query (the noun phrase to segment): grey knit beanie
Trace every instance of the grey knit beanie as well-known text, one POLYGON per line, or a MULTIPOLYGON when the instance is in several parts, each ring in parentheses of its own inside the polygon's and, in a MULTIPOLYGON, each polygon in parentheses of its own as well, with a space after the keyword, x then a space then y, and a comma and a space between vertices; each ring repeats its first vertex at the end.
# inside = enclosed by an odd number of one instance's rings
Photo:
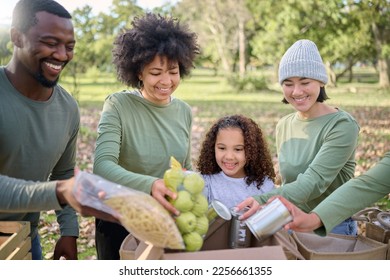
POLYGON ((280 62, 279 69, 279 83, 281 84, 286 79, 293 77, 304 77, 320 81, 326 84, 328 80, 326 69, 319 52, 317 47, 315 43, 309 40, 303 39, 294 43, 285 53, 282 58, 280 62))

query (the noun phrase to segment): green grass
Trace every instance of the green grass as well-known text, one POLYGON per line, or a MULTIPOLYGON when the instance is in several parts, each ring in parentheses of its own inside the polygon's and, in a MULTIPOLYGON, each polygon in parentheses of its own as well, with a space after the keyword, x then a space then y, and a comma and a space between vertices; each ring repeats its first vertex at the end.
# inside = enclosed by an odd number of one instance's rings
MULTIPOLYGON (((233 103, 237 102, 245 104, 254 102, 258 105, 268 105, 270 104, 279 105, 282 95, 279 84, 273 84, 269 86, 270 90, 264 90, 260 92, 237 92, 230 87, 223 76, 213 76, 211 71, 205 70, 194 70, 192 76, 185 78, 175 93, 175 96, 195 105, 210 102, 214 102, 233 103)), ((384 92, 378 89, 376 84, 355 82, 351 83, 344 83, 340 82, 337 88, 327 88, 327 93, 331 98, 329 103, 337 104, 343 106, 373 106, 388 107, 390 104, 390 92, 384 92)), ((79 101, 81 107, 88 107, 102 104, 108 94, 128 88, 116 81, 114 75, 102 74, 98 77, 92 78, 79 77, 77 80, 78 84, 76 97, 79 101)), ((61 80, 61 84, 72 93, 75 89, 70 78, 65 77, 61 80)), ((370 71, 369 75, 374 75, 370 71)))
MULTIPOLYGON (((193 135, 193 159, 197 158, 199 146, 206 131, 213 121, 222 116, 228 114, 242 113, 258 122, 267 138, 275 160, 274 132, 275 126, 280 117, 293 111, 292 107, 281 102, 282 96, 279 84, 270 84, 269 89, 256 92, 237 92, 230 87, 223 76, 213 76, 212 72, 204 69, 198 69, 193 72, 192 76, 184 79, 175 93, 176 97, 186 101, 193 109, 194 118, 193 135)), ((351 83, 341 80, 335 88, 327 87, 327 93, 330 98, 327 103, 350 112, 357 120, 361 128, 359 143, 356 157, 358 165, 356 169, 356 175, 361 174, 374 165, 390 148, 390 92, 385 92, 378 89, 376 84, 377 78, 374 71, 365 69, 356 69, 357 77, 351 83)), ((75 96, 79 103, 81 109, 82 121, 79 138, 79 142, 83 143, 82 152, 79 148, 78 165, 82 170, 91 170, 97 122, 105 98, 109 94, 127 88, 115 80, 114 75, 101 75, 97 77, 79 77, 75 96)), ((93 237, 93 218, 80 218, 81 237, 79 239, 79 259, 87 259, 94 258, 96 252, 90 238, 93 237)), ((49 257, 59 230, 51 228, 53 234, 45 234, 44 242, 48 244, 44 250, 49 257)), ((72 93, 75 89, 71 79, 64 77, 61 81, 62 86, 72 93)), ((385 198, 377 203, 383 208, 390 208, 389 199, 385 198)), ((43 218, 47 224, 53 224, 52 218, 49 214, 43 218)))

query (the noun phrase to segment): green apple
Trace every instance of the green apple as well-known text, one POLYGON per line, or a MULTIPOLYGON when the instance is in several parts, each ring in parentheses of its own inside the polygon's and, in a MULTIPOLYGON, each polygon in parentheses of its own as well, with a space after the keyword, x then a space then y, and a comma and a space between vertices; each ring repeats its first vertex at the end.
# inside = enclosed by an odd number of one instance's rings
POLYGON ((180 232, 183 234, 191 232, 194 230, 197 224, 197 219, 196 217, 193 213, 189 212, 184 212, 177 216, 175 222, 180 232))
POLYGON ((186 173, 183 181, 183 185, 186 190, 193 194, 197 194, 202 192, 204 187, 204 181, 202 177, 199 173, 193 172, 188 172, 190 173, 186 173))
POLYGON ((207 217, 206 215, 202 215, 204 216, 197 217, 197 224, 194 231, 198 233, 202 236, 206 234, 208 230, 209 226, 209 222, 207 217))
POLYGON ((192 252, 200 250, 203 244, 203 240, 202 236, 198 233, 194 231, 193 232, 187 233, 183 235, 183 240, 186 246, 186 251, 192 252))
POLYGON ((177 192, 177 197, 176 199, 172 201, 172 205, 178 210, 181 212, 186 212, 191 211, 194 205, 191 194, 187 191, 186 190, 182 190, 177 192))
POLYGON ((171 169, 173 168, 166 170, 163 177, 164 182, 167 188, 174 192, 178 192, 177 191, 178 186, 182 184, 184 177, 184 172, 180 169, 171 169))
POLYGON ((208 203, 207 199, 204 195, 203 193, 199 193, 192 196, 194 203, 194 205, 191 211, 193 213, 198 217, 204 215, 208 210, 208 203))

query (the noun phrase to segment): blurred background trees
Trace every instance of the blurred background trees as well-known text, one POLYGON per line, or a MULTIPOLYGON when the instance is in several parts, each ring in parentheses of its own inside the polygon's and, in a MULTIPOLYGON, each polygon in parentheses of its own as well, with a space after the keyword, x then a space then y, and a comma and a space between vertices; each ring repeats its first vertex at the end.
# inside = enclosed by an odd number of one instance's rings
MULTIPOLYGON (((239 89, 240 85, 251 83, 255 90, 276 82, 278 63, 285 50, 298 39, 305 38, 313 40, 317 45, 327 66, 331 86, 336 86, 340 78, 351 80, 354 76, 353 67, 357 65, 365 65, 374 67, 378 77, 377 81, 379 88, 390 89, 390 0, 286 0, 282 1, 252 0, 182 0, 175 3, 156 8, 152 12, 178 17, 183 23, 188 23, 191 29, 197 32, 202 51, 196 66, 210 68, 216 73, 222 74, 239 89), (273 75, 266 77, 261 76, 262 69, 273 69, 273 75)), ((66 74, 74 77, 75 81, 78 74, 90 71, 99 72, 114 72, 111 63, 111 52, 113 39, 122 29, 128 27, 135 16, 143 14, 145 11, 137 5, 135 0, 113 0, 109 12, 93 15, 91 6, 85 6, 72 12, 77 37, 76 58, 71 62, 73 67, 68 67, 66 74)), ((0 32, 0 64, 6 63, 11 55, 11 46, 7 28, 1 27, 0 32)))

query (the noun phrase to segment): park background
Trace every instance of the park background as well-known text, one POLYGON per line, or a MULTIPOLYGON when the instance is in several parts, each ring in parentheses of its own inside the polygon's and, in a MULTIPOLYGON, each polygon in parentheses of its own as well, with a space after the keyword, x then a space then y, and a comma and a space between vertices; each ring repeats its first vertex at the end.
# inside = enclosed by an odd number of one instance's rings
MULTIPOLYGON (((223 115, 240 113, 252 118, 259 124, 267 138, 277 171, 277 158, 275 146, 274 132, 277 120, 294 109, 282 102, 281 86, 277 83, 278 62, 285 51, 296 40, 304 38, 312 40, 316 43, 327 67, 329 82, 326 89, 330 99, 327 103, 347 111, 356 118, 361 128, 356 156, 357 164, 355 176, 360 175, 379 161, 390 148, 390 0, 361 1, 341 0, 289 0, 279 1, 257 0, 186 0, 167 2, 160 7, 145 8, 131 0, 113 0, 107 10, 96 13, 93 8, 93 3, 74 9, 72 13, 77 43, 74 58, 65 69, 59 83, 74 96, 80 105, 81 125, 78 142, 77 166, 82 170, 92 172, 93 158, 98 122, 105 97, 109 94, 127 88, 116 80, 115 70, 111 62, 111 52, 113 40, 124 28, 129 27, 133 18, 148 11, 176 17, 197 33, 201 51, 192 75, 184 80, 174 95, 188 103, 193 108, 194 122, 192 138, 193 151, 192 158, 196 160, 201 142, 211 123, 223 115)), ((94 239, 94 219, 80 217, 80 236, 78 243, 80 259, 96 259, 94 239)), ((52 258, 53 249, 59 232, 54 213, 50 211, 42 213, 40 231, 43 240, 45 260, 52 258)), ((12 47, 9 41, 9 25, 0 24, 0 64, 5 65, 11 57, 12 47)), ((390 201, 388 195, 374 205, 390 210, 390 201)))

